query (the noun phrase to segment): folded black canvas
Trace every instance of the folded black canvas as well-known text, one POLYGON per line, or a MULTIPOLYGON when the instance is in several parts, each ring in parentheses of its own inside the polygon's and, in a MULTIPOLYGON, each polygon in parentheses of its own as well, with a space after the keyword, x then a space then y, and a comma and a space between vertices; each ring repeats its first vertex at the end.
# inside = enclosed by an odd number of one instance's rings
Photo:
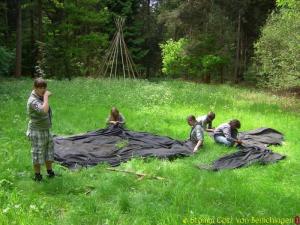
MULTIPOLYGON (((272 152, 272 150, 268 149, 268 146, 273 145, 281 145, 283 140, 283 134, 271 128, 261 128, 253 130, 239 133, 238 139, 242 140, 243 144, 238 146, 238 151, 221 157, 215 161, 210 165, 198 165, 199 168, 203 169, 207 169, 216 171, 224 169, 231 169, 243 167, 255 163, 266 164, 276 162, 285 158, 285 156, 272 152)), ((212 133, 209 134, 212 136, 212 133)))

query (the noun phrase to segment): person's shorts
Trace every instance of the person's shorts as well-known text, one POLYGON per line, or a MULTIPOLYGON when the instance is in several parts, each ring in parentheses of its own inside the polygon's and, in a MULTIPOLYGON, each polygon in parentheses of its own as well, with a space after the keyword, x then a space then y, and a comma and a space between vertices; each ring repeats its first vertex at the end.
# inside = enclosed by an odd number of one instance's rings
POLYGON ((52 135, 49 130, 30 130, 27 134, 31 142, 31 146, 32 160, 33 164, 44 164, 46 160, 47 161, 53 161, 54 159, 54 152, 53 139, 52 135))

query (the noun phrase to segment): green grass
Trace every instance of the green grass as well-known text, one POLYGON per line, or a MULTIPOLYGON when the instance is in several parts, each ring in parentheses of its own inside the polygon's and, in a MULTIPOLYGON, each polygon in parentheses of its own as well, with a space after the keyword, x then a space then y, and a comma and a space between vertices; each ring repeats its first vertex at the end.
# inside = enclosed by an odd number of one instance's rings
MULTIPOLYGON (((116 105, 126 118, 128 128, 137 131, 146 131, 161 135, 165 135, 184 141, 188 136, 190 128, 186 125, 186 116, 190 114, 201 115, 212 109, 218 114, 213 124, 217 125, 233 118, 241 119, 242 131, 262 127, 272 127, 284 133, 286 140, 282 147, 271 147, 276 152, 287 155, 286 159, 278 163, 266 166, 254 165, 243 169, 214 172, 196 169, 194 165, 200 163, 208 163, 233 150, 214 144, 210 138, 206 136, 204 148, 194 156, 168 161, 153 159, 146 160, 134 159, 120 166, 120 168, 157 176, 165 177, 165 180, 144 179, 140 180, 133 175, 106 170, 109 165, 99 165, 95 167, 76 171, 69 171, 56 164, 54 170, 63 176, 36 184, 31 178, 33 173, 31 163, 30 144, 25 135, 28 120, 26 116, 26 103, 32 87, 32 80, 0 80, 0 206, 0 224, 156 224, 213 224, 199 221, 207 217, 216 224, 238 224, 235 219, 268 218, 290 218, 290 225, 295 216, 300 214, 300 169, 299 160, 300 138, 299 100, 275 96, 252 89, 239 88, 226 85, 206 85, 176 81, 147 82, 149 81, 76 79, 72 81, 49 81, 48 86, 53 93, 50 100, 53 111, 53 133, 61 135, 78 134, 104 127, 106 118, 111 107, 116 105), (225 221, 225 217, 232 217, 233 221, 225 221)), ((248 221, 242 224, 252 224, 248 221)))

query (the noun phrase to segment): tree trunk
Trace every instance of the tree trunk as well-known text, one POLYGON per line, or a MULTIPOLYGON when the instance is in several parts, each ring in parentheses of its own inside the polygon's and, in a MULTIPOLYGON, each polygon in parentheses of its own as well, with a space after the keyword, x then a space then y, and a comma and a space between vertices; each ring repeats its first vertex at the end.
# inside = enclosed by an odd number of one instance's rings
POLYGON ((246 50, 245 43, 245 35, 243 31, 241 32, 240 45, 240 57, 239 68, 240 68, 238 76, 238 81, 243 81, 244 79, 243 75, 245 71, 245 54, 246 50))
POLYGON ((9 39, 9 32, 8 17, 8 5, 7 0, 5 2, 5 7, 4 11, 5 9, 4 15, 5 19, 4 17, 5 22, 4 20, 5 24, 5 29, 4 33, 5 43, 8 43, 9 39))
POLYGON ((37 44, 36 59, 37 63, 40 68, 40 70, 44 70, 44 53, 43 36, 43 26, 42 19, 43 15, 42 6, 42 0, 37 0, 37 44))
POLYGON ((239 77, 240 69, 239 71, 240 59, 240 39, 241 23, 241 11, 239 11, 238 21, 237 36, 236 54, 235 66, 234 75, 235 82, 238 83, 239 81, 239 77))
POLYGON ((211 77, 210 73, 207 73, 204 77, 203 81, 205 81, 203 82, 207 84, 211 83, 211 77))
POLYGON ((38 0, 37 8, 38 18, 38 41, 43 42, 43 31, 42 16, 42 0, 38 0))
MULTIPOLYGON (((244 54, 243 61, 243 72, 247 71, 247 62, 248 58, 247 60, 248 49, 247 40, 248 42, 247 35, 245 35, 244 38, 244 48, 243 52, 244 50, 243 56, 244 54)), ((244 81, 244 76, 243 79, 244 81)))
POLYGON ((31 76, 34 77, 35 68, 34 68, 36 57, 36 48, 35 43, 34 26, 34 7, 33 9, 34 0, 31 0, 31 4, 30 17, 30 29, 31 51, 31 76))
POLYGON ((22 13, 20 0, 17 0, 17 19, 16 36, 16 66, 15 73, 16 77, 20 77, 22 72, 22 13))
POLYGON ((223 85, 224 81, 224 67, 222 64, 220 67, 220 81, 223 85))
POLYGON ((151 11, 150 9, 151 5, 150 7, 151 1, 149 0, 147 0, 147 36, 146 45, 149 50, 148 55, 147 53, 147 58, 146 63, 147 61, 146 70, 146 77, 149 78, 150 78, 150 67, 151 63, 150 58, 151 45, 150 40, 150 11, 151 11))
MULTIPOLYGON (((65 75, 68 79, 70 81, 71 79, 70 66, 70 62, 69 51, 68 53, 69 49, 70 39, 69 30, 67 30, 65 38, 65 44, 64 57, 65 71, 65 75)), ((68 24, 69 25, 67 21, 67 25, 69 28, 68 24)), ((87 70, 87 73, 90 71, 88 70, 87 70)), ((87 75, 89 74, 87 74, 85 74, 87 75)))

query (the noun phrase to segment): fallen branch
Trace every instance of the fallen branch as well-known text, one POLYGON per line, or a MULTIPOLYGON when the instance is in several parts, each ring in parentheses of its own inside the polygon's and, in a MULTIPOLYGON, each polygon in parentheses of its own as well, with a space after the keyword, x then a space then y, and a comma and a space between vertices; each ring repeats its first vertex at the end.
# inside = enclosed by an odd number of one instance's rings
POLYGON ((147 174, 134 172, 134 171, 123 170, 112 168, 107 168, 107 170, 113 171, 126 173, 133 174, 139 177, 139 180, 144 179, 142 178, 146 177, 150 179, 164 180, 165 178, 163 177, 155 176, 147 174))

